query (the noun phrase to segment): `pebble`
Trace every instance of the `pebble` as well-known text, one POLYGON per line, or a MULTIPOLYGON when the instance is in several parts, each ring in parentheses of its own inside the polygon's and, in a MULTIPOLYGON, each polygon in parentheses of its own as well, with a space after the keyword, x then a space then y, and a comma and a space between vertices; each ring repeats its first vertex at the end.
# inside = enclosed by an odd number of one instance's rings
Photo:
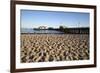
POLYGON ((56 34, 58 35, 54 34, 21 34, 21 62, 23 63, 38 62, 44 62, 59 61, 64 61, 79 60, 85 60, 89 59, 89 35, 87 34, 56 34))

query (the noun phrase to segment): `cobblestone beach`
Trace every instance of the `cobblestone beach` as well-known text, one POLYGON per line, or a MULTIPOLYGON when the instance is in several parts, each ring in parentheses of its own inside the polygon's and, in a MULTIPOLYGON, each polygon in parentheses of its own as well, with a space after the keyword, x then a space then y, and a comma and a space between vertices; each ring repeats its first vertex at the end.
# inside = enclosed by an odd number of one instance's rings
POLYGON ((38 62, 45 62, 60 61, 65 61, 80 60, 88 60, 89 58, 89 34, 21 34, 21 62, 23 63, 38 62))

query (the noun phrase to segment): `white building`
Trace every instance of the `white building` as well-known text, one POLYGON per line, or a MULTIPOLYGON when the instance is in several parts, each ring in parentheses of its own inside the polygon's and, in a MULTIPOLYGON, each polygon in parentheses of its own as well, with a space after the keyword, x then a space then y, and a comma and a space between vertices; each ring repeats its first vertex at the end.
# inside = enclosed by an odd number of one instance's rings
POLYGON ((47 27, 45 26, 40 26, 37 28, 42 29, 47 29, 47 27))

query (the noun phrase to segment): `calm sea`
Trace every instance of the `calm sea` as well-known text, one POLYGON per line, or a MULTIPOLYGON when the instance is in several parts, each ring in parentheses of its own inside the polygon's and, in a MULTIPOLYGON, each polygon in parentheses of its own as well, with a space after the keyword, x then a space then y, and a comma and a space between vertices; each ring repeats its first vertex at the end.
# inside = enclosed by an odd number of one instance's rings
POLYGON ((21 29, 21 33, 42 33, 55 34, 59 34, 63 33, 63 32, 55 30, 51 30, 45 29, 46 30, 41 29, 35 30, 37 29, 23 29, 25 28, 21 29))

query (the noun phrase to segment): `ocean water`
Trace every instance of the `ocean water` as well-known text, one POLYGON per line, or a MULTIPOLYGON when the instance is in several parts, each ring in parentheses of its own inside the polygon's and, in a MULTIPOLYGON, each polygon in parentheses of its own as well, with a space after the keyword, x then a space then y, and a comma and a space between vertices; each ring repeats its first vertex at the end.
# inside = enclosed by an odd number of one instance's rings
POLYGON ((45 29, 46 30, 42 29, 37 29, 39 30, 33 29, 27 29, 23 28, 22 30, 21 28, 21 33, 43 33, 54 34, 58 34, 65 33, 60 31, 55 30, 51 30, 45 29))

